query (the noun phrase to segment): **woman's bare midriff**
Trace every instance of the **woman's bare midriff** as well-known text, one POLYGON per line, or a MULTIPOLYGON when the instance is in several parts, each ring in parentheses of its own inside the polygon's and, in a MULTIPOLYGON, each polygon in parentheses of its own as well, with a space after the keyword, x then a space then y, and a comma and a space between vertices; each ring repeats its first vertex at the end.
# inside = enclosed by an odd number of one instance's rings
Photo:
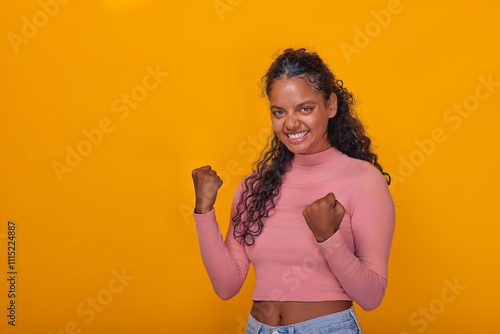
POLYGON ((345 310, 352 306, 352 301, 335 301, 313 302, 287 302, 265 301, 254 301, 250 314, 258 321, 264 324, 272 326, 280 326, 292 324, 309 320, 318 317, 345 310))

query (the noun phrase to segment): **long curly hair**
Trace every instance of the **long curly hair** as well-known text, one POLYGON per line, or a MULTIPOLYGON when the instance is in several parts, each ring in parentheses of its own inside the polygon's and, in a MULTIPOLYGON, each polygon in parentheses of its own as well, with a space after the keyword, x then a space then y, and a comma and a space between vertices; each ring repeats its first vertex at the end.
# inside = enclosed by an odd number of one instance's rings
MULTIPOLYGON (((268 98, 270 94, 273 82, 277 79, 301 76, 312 88, 316 92, 322 94, 325 105, 333 91, 337 97, 337 114, 328 120, 328 138, 332 146, 350 157, 370 162, 386 176, 387 182, 390 185, 390 175, 384 172, 378 161, 378 156, 372 152, 370 139, 365 133, 364 127, 357 117, 354 109, 355 101, 352 94, 343 86, 343 82, 337 78, 316 52, 307 52, 304 48, 296 49, 289 48, 276 58, 262 79, 263 87, 268 98)), ((237 210, 232 219, 234 226, 234 237, 241 243, 251 246, 255 243, 255 238, 262 233, 264 221, 275 206, 274 200, 279 193, 283 175, 290 169, 294 154, 278 139, 277 134, 273 132, 259 158, 253 165, 253 172, 244 180, 244 189, 237 205, 237 210)))

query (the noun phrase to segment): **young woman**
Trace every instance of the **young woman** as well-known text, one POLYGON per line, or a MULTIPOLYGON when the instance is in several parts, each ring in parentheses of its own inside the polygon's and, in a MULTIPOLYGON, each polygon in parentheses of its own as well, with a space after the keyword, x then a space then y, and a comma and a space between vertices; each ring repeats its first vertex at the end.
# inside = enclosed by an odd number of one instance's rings
POLYGON ((387 269, 395 222, 394 204, 387 185, 391 179, 383 170, 360 121, 356 117, 353 109, 354 99, 316 53, 300 49, 287 49, 275 59, 264 77, 266 94, 269 100, 273 131, 272 138, 254 167, 254 172, 238 184, 231 210, 232 220, 224 242, 215 217, 213 206, 222 181, 210 166, 199 167, 192 172, 196 197, 194 213, 203 261, 215 291, 223 299, 228 299, 237 294, 245 280, 251 262, 255 270, 255 285, 246 333, 362 333, 352 304, 353 300, 365 310, 373 310, 381 304, 387 284, 387 269))

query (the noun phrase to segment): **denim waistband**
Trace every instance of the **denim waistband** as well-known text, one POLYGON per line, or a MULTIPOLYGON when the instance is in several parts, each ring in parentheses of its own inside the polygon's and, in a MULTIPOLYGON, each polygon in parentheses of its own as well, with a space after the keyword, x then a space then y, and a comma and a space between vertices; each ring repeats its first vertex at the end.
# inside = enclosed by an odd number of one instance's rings
POLYGON ((272 326, 261 323, 254 318, 250 313, 249 316, 245 334, 298 334, 314 332, 320 330, 324 330, 324 333, 362 333, 359 325, 353 305, 349 309, 297 323, 283 326, 272 326))

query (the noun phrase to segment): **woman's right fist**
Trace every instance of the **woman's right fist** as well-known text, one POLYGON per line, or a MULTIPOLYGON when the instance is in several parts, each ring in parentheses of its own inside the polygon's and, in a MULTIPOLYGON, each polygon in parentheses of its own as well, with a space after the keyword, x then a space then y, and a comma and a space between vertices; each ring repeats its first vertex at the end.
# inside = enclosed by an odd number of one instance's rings
POLYGON ((215 171, 211 169, 211 166, 203 166, 192 171, 192 175, 195 191, 196 200, 195 209, 195 213, 200 214, 206 213, 212 210, 216 200, 218 189, 222 186, 223 182, 222 181, 215 171))

